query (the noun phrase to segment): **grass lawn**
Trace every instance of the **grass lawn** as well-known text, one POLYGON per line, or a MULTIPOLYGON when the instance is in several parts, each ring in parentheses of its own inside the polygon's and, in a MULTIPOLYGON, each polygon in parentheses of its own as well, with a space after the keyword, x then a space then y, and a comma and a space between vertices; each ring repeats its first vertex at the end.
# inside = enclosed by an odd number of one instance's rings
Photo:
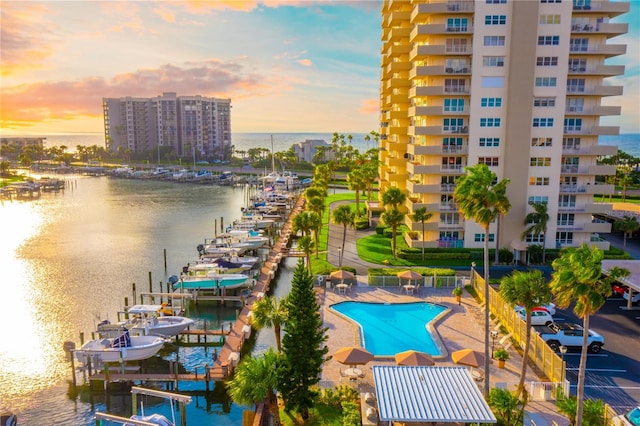
POLYGON ((283 425, 288 426, 295 426, 299 425, 310 426, 343 426, 342 417, 342 411, 337 407, 322 403, 318 403, 311 410, 309 419, 304 423, 301 418, 293 417, 294 413, 287 413, 281 409, 280 412, 280 418, 283 425))

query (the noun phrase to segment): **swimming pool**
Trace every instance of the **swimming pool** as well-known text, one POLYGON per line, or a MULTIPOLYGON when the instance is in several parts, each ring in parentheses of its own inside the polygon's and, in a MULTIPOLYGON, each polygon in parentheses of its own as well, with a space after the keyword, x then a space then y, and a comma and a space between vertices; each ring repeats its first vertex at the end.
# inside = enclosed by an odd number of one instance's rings
POLYGON ((330 305, 332 310, 342 315, 358 324, 361 332, 362 346, 377 357, 392 357, 397 353, 409 350, 415 350, 427 353, 435 357, 441 357, 446 356, 446 351, 431 323, 449 311, 449 307, 423 302, 401 303, 378 303, 348 301, 330 305))

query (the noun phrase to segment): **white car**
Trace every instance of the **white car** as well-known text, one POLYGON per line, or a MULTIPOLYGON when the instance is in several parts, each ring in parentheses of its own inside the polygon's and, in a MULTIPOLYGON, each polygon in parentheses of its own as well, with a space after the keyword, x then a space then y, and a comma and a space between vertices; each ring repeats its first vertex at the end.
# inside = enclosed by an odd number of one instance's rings
MULTIPOLYGON (((538 308, 534 308, 531 313, 531 325, 548 325, 554 322, 554 318, 550 315, 548 311, 543 309, 538 308)), ((515 311, 523 321, 526 321, 526 312, 523 308, 515 311)))
MULTIPOLYGON (((640 292, 635 292, 634 290, 632 297, 632 303, 639 303, 640 301, 640 292)), ((629 293, 628 291, 623 294, 624 301, 629 299, 629 293)))
MULTIPOLYGON (((556 308, 554 303, 549 303, 547 304, 543 304, 533 309, 536 309, 545 310, 552 316, 556 314, 556 308)), ((516 306, 515 310, 524 310, 524 307, 520 306, 516 306)))

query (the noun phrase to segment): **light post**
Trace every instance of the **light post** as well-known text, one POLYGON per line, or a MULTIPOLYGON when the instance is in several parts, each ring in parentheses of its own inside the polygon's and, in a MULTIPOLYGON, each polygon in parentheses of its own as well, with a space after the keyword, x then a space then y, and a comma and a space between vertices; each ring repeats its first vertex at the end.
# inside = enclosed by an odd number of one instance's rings
POLYGON ((471 265, 471 274, 470 281, 472 286, 476 285, 475 284, 475 272, 476 262, 472 262, 471 265))
POLYGON ((563 382, 566 377, 566 369, 565 364, 564 357, 568 349, 566 346, 562 345, 561 345, 559 349, 561 354, 562 364, 562 376, 563 382))
POLYGON ((490 336, 492 340, 492 344, 491 357, 492 359, 494 357, 494 353, 495 341, 498 335, 498 331, 494 330, 493 329, 490 333, 490 336))
POLYGON ((339 267, 341 270, 342 262, 342 249, 339 248, 338 250, 339 262, 339 267))

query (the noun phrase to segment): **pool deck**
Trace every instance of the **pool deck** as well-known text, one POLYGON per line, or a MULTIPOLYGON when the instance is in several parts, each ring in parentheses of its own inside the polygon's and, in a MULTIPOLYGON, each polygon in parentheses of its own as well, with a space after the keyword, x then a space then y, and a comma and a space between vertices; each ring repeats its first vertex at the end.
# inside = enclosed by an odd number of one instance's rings
MULTIPOLYGON (((399 287, 390 287, 380 288, 369 286, 365 276, 358 275, 356 284, 345 294, 322 287, 315 287, 321 305, 324 324, 328 329, 328 339, 326 343, 329 349, 328 356, 344 346, 360 346, 360 332, 355 324, 329 309, 331 305, 342 301, 387 302, 391 303, 425 301, 441 304, 451 308, 450 312, 435 323, 435 328, 448 353, 446 357, 436 360, 435 366, 454 366, 450 354, 461 349, 471 349, 484 352, 484 332, 483 321, 484 315, 476 301, 465 291, 461 303, 457 304, 449 288, 421 288, 418 293, 406 295, 399 287)), ((374 390, 373 384, 372 365, 396 365, 393 359, 378 359, 359 367, 365 375, 356 382, 341 377, 340 371, 348 367, 332 359, 324 364, 321 381, 324 386, 357 385, 361 392, 370 392, 374 390)), ((509 389, 515 389, 519 379, 522 357, 514 348, 509 348, 510 357, 505 368, 498 368, 494 363, 490 367, 490 387, 503 386, 509 389)), ((548 424, 566 425, 569 421, 563 416, 558 414, 552 401, 530 401, 527 406, 527 410, 537 426, 548 424)), ((535 372, 528 368, 526 381, 546 381, 537 376, 535 372)), ((483 382, 479 380, 478 385, 482 391, 483 382)), ((496 349, 499 345, 500 335, 496 340, 496 349)))

